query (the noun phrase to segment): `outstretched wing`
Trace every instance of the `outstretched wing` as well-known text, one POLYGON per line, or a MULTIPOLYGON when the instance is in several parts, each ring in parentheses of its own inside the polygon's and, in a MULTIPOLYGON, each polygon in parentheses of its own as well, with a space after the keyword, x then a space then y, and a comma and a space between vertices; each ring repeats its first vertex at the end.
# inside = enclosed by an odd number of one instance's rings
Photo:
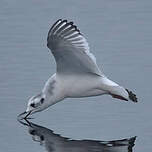
POLYGON ((73 26, 73 22, 69 22, 66 20, 58 19, 60 20, 56 21, 49 31, 48 34, 47 41, 47 45, 48 47, 51 51, 55 58, 57 66, 57 73, 62 74, 85 74, 87 73, 99 75, 101 76, 101 72, 98 67, 96 63, 96 60, 93 54, 89 52, 89 47, 87 42, 83 35, 80 32, 74 24, 73 26))

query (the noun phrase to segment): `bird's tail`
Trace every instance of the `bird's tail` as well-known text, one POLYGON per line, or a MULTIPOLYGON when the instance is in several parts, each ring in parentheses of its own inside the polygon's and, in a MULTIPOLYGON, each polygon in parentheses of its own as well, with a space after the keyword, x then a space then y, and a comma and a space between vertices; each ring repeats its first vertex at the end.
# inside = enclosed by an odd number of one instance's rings
POLYGON ((130 100, 134 102, 138 102, 138 100, 136 96, 133 92, 128 90, 129 89, 124 89, 128 92, 129 98, 130 100))
POLYGON ((131 91, 128 91, 130 90, 123 88, 125 87, 120 86, 114 82, 110 80, 109 79, 104 77, 103 79, 102 77, 102 88, 100 89, 105 90, 114 98, 115 98, 126 101, 130 100, 134 102, 137 102, 137 98, 135 94, 131 91))
POLYGON ((129 90, 124 88, 120 86, 113 86, 115 87, 111 87, 110 92, 110 96, 111 94, 113 98, 117 98, 118 99, 127 101, 130 100, 136 103, 137 102, 138 102, 136 95, 131 91, 129 91, 129 90))

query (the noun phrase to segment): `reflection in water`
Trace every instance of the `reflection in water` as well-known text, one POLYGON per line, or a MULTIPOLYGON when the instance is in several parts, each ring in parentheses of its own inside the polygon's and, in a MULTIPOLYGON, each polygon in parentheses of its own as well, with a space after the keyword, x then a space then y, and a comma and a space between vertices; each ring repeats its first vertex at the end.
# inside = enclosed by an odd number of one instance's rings
POLYGON ((48 152, 130 152, 134 151, 131 149, 133 148, 136 137, 131 137, 133 138, 119 140, 109 141, 104 141, 86 140, 72 140, 68 138, 63 137, 57 134, 53 133, 53 131, 49 129, 42 126, 40 126, 28 121, 24 122, 22 121, 18 121, 21 123, 26 126, 28 126, 29 132, 29 133, 32 137, 33 141, 39 142, 39 143, 45 147, 48 152))

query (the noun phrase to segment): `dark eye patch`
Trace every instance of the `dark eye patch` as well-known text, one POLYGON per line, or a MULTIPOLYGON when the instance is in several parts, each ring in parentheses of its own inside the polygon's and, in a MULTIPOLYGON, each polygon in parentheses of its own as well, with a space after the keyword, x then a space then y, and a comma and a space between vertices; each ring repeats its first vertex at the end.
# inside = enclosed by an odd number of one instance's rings
POLYGON ((31 103, 30 106, 34 108, 35 108, 35 104, 33 103, 31 103))
POLYGON ((31 130, 30 133, 31 135, 35 135, 36 133, 36 131, 35 130, 31 130))
POLYGON ((42 99, 40 101, 42 105, 44 102, 44 98, 40 98, 42 99))

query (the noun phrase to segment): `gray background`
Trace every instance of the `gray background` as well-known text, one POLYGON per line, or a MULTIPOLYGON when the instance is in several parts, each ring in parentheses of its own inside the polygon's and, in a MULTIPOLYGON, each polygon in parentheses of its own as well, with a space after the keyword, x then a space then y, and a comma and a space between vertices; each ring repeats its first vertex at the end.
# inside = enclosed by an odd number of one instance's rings
POLYGON ((97 58, 97 62, 100 67, 108 77, 127 88, 136 92, 139 99, 139 103, 135 104, 131 102, 125 102, 113 99, 109 96, 103 96, 79 99, 67 99, 51 107, 47 110, 41 113, 34 115, 34 122, 40 125, 47 127, 64 136, 74 139, 90 139, 107 140, 120 139, 134 136, 138 136, 135 144, 134 151, 152 151, 151 141, 152 137, 152 124, 151 111, 152 103, 151 98, 152 82, 151 84, 152 72, 152 0, 95 0, 91 1, 73 0, 25 0, 0 0, 0 92, 0 151, 11 152, 23 151, 40 152, 44 150, 34 143, 24 127, 19 124, 16 119, 17 115, 25 110, 27 102, 30 96, 37 94, 42 88, 46 80, 54 73, 56 68, 54 58, 48 51, 46 44, 46 39, 47 33, 50 27, 57 19, 62 18, 74 21, 88 40, 91 50, 97 58))

